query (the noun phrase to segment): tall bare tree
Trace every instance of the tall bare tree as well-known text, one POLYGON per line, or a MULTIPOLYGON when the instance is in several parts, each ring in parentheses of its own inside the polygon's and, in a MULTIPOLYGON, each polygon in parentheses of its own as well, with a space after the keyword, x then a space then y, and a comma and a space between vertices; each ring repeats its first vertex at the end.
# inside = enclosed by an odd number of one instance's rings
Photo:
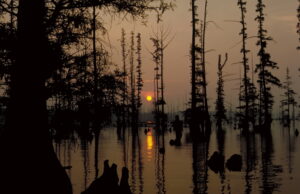
POLYGON ((256 72, 258 72, 259 94, 259 125, 263 125, 267 128, 269 128, 272 120, 271 112, 272 114, 273 96, 271 90, 271 85, 280 86, 280 81, 277 77, 272 74, 271 70, 278 69, 277 63, 271 60, 271 56, 266 50, 268 41, 273 39, 267 35, 267 31, 264 26, 265 16, 264 11, 265 5, 262 0, 257 1, 256 11, 258 14, 255 19, 258 23, 258 39, 257 44, 259 48, 258 57, 259 55, 260 61, 256 66, 256 72))
POLYGON ((141 35, 139 32, 136 37, 137 41, 136 51, 137 57, 137 65, 136 69, 137 77, 136 81, 137 93, 137 118, 139 118, 139 110, 142 104, 141 95, 141 91, 143 86, 142 71, 142 58, 141 54, 142 50, 141 41, 141 35))
POLYGON ((227 53, 226 53, 224 62, 222 64, 221 59, 221 55, 219 55, 218 62, 218 75, 217 88, 216 92, 217 92, 216 106, 215 111, 216 109, 215 117, 217 121, 217 123, 216 124, 219 129, 222 129, 222 124, 223 120, 227 120, 226 113, 226 111, 224 103, 224 85, 223 72, 223 68, 225 67, 228 57, 227 53))
POLYGON ((240 34, 242 37, 242 47, 241 52, 243 56, 242 65, 243 63, 243 83, 244 93, 243 97, 245 105, 244 112, 243 124, 243 128, 248 129, 249 115, 249 97, 248 92, 250 79, 248 77, 248 72, 249 68, 248 61, 247 53, 249 52, 246 47, 246 41, 248 37, 247 34, 246 30, 247 30, 245 19, 246 7, 246 2, 242 0, 238 0, 238 5, 240 9, 241 13, 241 19, 240 24, 241 22, 242 28, 240 34))
MULTIPOLYGON (((297 16, 298 20, 297 27, 297 32, 299 36, 299 43, 300 41, 300 0, 298 0, 299 4, 298 8, 297 9, 297 16)), ((298 46, 297 49, 300 50, 300 46, 298 46)))
POLYGON ((192 94, 191 101, 191 124, 197 128, 201 124, 202 130, 206 129, 210 130, 210 118, 208 108, 207 92, 206 69, 206 63, 205 58, 206 52, 205 50, 207 22, 207 7, 208 3, 205 0, 204 9, 203 21, 199 22, 200 21, 198 11, 198 4, 197 6, 198 1, 194 0, 191 1, 192 19, 192 34, 191 57, 191 74, 192 72, 191 79, 191 91, 192 89, 191 96, 192 94))
POLYGON ((134 125, 136 121, 136 85, 135 64, 135 59, 134 61, 135 55, 135 35, 133 31, 131 32, 130 43, 129 57, 130 71, 130 75, 129 79, 130 87, 130 98, 131 116, 131 124, 134 125))
POLYGON ((281 101, 282 105, 283 113, 283 123, 288 126, 290 125, 290 121, 295 119, 294 111, 295 109, 296 103, 297 105, 295 98, 296 93, 295 92, 292 88, 291 86, 292 84, 291 77, 289 72, 289 68, 287 68, 286 71, 286 78, 285 82, 283 82, 284 95, 284 99, 281 101), (291 115, 291 111, 292 113, 292 118, 291 115))
POLYGON ((156 116, 158 119, 159 126, 161 126, 164 130, 166 123, 166 121, 167 117, 165 111, 165 105, 166 103, 164 95, 165 88, 164 84, 164 54, 165 50, 169 45, 173 39, 174 37, 169 38, 170 34, 170 30, 165 30, 162 26, 158 31, 153 34, 150 39, 152 41, 154 49, 151 53, 151 54, 156 65, 155 70, 155 77, 156 105, 156 116))

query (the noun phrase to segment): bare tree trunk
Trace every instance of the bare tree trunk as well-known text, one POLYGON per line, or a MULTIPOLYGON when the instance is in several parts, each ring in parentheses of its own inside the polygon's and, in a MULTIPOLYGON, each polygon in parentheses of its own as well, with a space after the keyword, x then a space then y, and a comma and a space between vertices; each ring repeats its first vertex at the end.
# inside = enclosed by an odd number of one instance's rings
POLYGON ((99 80, 98 76, 97 59, 96 40, 96 9, 95 5, 93 5, 92 10, 92 35, 93 55, 93 73, 94 79, 93 98, 94 102, 93 103, 94 109, 94 113, 93 124, 97 126, 99 123, 99 119, 101 118, 97 118, 98 116, 99 111, 98 92, 98 80, 99 80))
POLYGON ((203 74, 203 80, 204 84, 203 88, 204 92, 204 98, 205 118, 206 128, 209 129, 210 129, 211 124, 210 122, 210 118, 208 109, 207 92, 206 71, 206 67, 205 56, 205 41, 206 35, 207 17, 207 0, 205 2, 204 14, 204 18, 203 20, 204 24, 203 27, 202 44, 202 50, 203 74))
POLYGON ((196 93, 195 76, 196 58, 195 48, 196 30, 196 9, 195 0, 191 0, 192 18, 192 36, 191 55, 191 60, 192 64, 191 69, 191 119, 192 125, 195 124, 196 117, 195 113, 196 107, 196 93))
POLYGON ((245 108, 244 115, 245 117, 243 122, 243 126, 247 131, 249 127, 249 98, 248 91, 249 81, 247 73, 249 68, 248 63, 247 53, 248 51, 246 48, 246 41, 247 37, 246 28, 245 17, 246 7, 245 9, 246 2, 242 1, 244 0, 239 0, 238 4, 239 4, 241 12, 241 19, 242 29, 240 34, 242 35, 242 49, 241 51, 243 55, 243 63, 244 75, 243 79, 244 85, 244 90, 245 108))

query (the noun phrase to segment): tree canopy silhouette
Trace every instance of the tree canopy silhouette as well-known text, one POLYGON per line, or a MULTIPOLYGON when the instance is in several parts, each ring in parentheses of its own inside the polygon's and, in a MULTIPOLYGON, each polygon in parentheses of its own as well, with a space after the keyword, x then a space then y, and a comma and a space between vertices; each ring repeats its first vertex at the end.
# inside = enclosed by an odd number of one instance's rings
POLYGON ((267 44, 272 38, 267 35, 267 31, 264 26, 265 16, 264 11, 265 5, 262 0, 258 0, 256 8, 256 12, 259 13, 255 19, 258 23, 258 39, 257 44, 259 48, 258 56, 260 57, 260 62, 256 66, 256 72, 258 72, 259 93, 259 125, 264 125, 269 129, 272 118, 271 114, 272 110, 273 100, 273 96, 271 92, 271 85, 280 86, 280 81, 277 77, 272 74, 271 70, 278 69, 277 63, 271 60, 271 55, 267 51, 267 44))
MULTIPOLYGON (((0 153, 1 157, 0 164, 1 178, 0 189, 1 193, 24 193, 65 194, 72 193, 71 183, 56 156, 53 149, 49 133, 47 117, 46 101, 49 96, 45 86, 48 79, 62 66, 63 62, 68 61, 70 54, 75 45, 80 45, 80 40, 91 31, 88 14, 91 6, 95 6, 100 9, 105 9, 114 14, 127 13, 135 18, 139 18, 146 19, 146 11, 155 11, 159 16, 168 9, 172 5, 164 1, 152 0, 136 0, 128 1, 112 0, 108 1, 96 0, 92 1, 88 0, 24 0, 14 1, 12 5, 9 0, 4 0, 0 2, 1 15, 9 15, 16 17, 17 21, 14 27, 16 30, 16 43, 12 49, 11 61, 10 63, 11 69, 10 99, 7 112, 6 125, 0 134, 0 153)), ((4 21, 2 26, 6 26, 8 22, 4 21)))

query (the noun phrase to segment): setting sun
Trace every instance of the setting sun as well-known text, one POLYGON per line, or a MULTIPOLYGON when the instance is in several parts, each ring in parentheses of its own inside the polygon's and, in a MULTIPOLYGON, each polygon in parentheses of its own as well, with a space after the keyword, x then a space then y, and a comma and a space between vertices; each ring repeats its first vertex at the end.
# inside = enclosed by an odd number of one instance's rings
POLYGON ((150 102, 151 100, 152 102, 152 96, 148 95, 146 98, 146 100, 150 102))

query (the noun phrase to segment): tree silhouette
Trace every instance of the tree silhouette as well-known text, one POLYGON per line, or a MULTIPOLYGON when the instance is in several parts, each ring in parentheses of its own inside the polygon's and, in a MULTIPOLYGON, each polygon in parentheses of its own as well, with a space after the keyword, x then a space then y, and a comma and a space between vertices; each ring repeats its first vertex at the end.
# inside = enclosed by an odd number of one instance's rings
POLYGON ((265 6, 262 0, 258 0, 256 8, 256 12, 259 13, 255 19, 258 23, 258 39, 257 44, 259 48, 258 56, 260 57, 260 62, 256 66, 256 72, 258 72, 259 94, 259 126, 265 125, 268 129, 272 120, 271 114, 272 110, 273 100, 273 96, 271 92, 271 85, 280 86, 280 80, 272 74, 273 73, 269 70, 278 69, 277 63, 272 61, 270 54, 266 50, 268 41, 273 39, 267 35, 267 31, 264 27, 265 16, 264 11, 265 6))
POLYGON ((136 37, 137 41, 136 51, 137 57, 137 64, 136 69, 137 77, 136 81, 137 95, 137 118, 139 118, 139 110, 142 104, 141 97, 141 91, 143 86, 142 71, 142 61, 141 50, 142 52, 141 43, 141 35, 139 32, 136 37))
POLYGON ((240 34, 242 37, 242 48, 240 52, 242 53, 243 57, 242 63, 243 65, 243 94, 240 94, 241 99, 240 100, 244 102, 244 106, 243 107, 239 107, 240 109, 244 109, 244 112, 241 119, 242 119, 241 124, 242 122, 243 128, 247 130, 249 127, 249 120, 250 122, 249 115, 249 106, 250 102, 249 95, 249 90, 250 80, 248 76, 249 67, 247 54, 249 51, 246 47, 246 41, 248 37, 246 30, 247 30, 245 19, 246 9, 246 2, 242 0, 238 0, 238 5, 240 9, 241 13, 241 19, 240 24, 241 22, 242 28, 240 34))
POLYGON ((285 82, 283 82, 284 96, 285 97, 281 102, 282 104, 283 114, 282 116, 283 124, 288 126, 290 125, 290 121, 295 119, 294 113, 294 109, 297 103, 296 102, 295 97, 296 93, 294 91, 291 87, 292 83, 291 78, 289 71, 289 68, 287 68, 286 71, 286 78, 285 82), (293 115, 291 119, 291 110, 293 115), (292 107, 292 111, 291 109, 292 107))
POLYGON ((192 123, 196 122, 195 121, 196 102, 196 78, 195 74, 196 66, 196 50, 199 50, 200 48, 196 46, 196 35, 200 33, 199 32, 196 28, 196 26, 199 22, 197 11, 196 0, 191 0, 192 21, 192 35, 191 54, 191 96, 191 109, 192 123))
POLYGON ((0 163, 1 179, 6 181, 1 183, 1 189, 7 193, 15 193, 24 192, 39 193, 42 191, 45 193, 72 193, 71 185, 65 172, 55 155, 47 128, 47 121, 45 87, 45 82, 48 72, 46 71, 49 60, 48 52, 50 47, 44 23, 45 11, 45 4, 44 0, 34 1, 20 0, 18 9, 17 44, 15 62, 12 67, 10 101, 8 106, 8 110, 6 122, 6 127, 1 134, 0 152, 3 157, 0 163), (18 173, 27 174, 26 178, 19 182, 19 187, 15 186, 15 177, 18 173), (27 168, 21 167, 17 164, 22 157, 22 162, 27 168), (52 182, 45 181, 45 176, 52 182), (31 49, 28 48, 30 44, 31 49))
POLYGON ((216 110, 215 117, 217 121, 216 122, 216 126, 220 129, 222 129, 222 124, 223 120, 227 120, 226 113, 226 111, 224 103, 224 84, 223 73, 223 69, 226 64, 228 57, 227 53, 226 53, 224 62, 221 65, 221 55, 219 55, 218 64, 218 72, 217 91, 217 99, 215 105, 216 103, 216 110))
MULTIPOLYGON (((205 47, 205 40, 207 21, 207 1, 205 1, 204 11, 203 22, 199 22, 198 8, 197 1, 195 0, 191 0, 192 22, 192 34, 191 57, 191 91, 191 124, 199 127, 200 123, 203 131, 205 128, 210 129, 210 118, 208 110, 207 93, 206 71, 205 52, 206 54, 205 47)), ((191 128, 196 129, 195 126, 191 128)))
MULTIPOLYGON (((298 0, 299 4, 297 11, 297 16, 298 20, 297 27, 297 32, 299 36, 299 43, 300 41, 300 0, 298 0)), ((300 50, 300 46, 298 46, 297 49, 300 50)))
POLYGON ((122 99, 122 121, 123 127, 125 124, 127 119, 126 118, 128 114, 128 108, 127 106, 128 102, 127 79, 127 65, 126 61, 127 57, 126 40, 126 34, 124 29, 122 29, 121 36, 121 40, 122 58, 123 65, 122 72, 123 82, 122 99))
POLYGON ((135 35, 133 31, 131 32, 130 43, 129 56, 130 72, 129 76, 130 92, 130 97, 131 121, 132 126, 134 126, 136 122, 136 89, 135 64, 135 59, 134 61, 135 55, 135 35))
MULTIPOLYGON (((92 30, 86 21, 90 7, 105 8, 114 14, 121 13, 128 13, 135 18, 146 18, 146 11, 155 11, 159 16, 172 5, 164 1, 148 0, 119 1, 119 0, 104 1, 96 0, 92 1, 88 0, 75 0, 71 1, 59 0, 50 1, 46 0, 38 0, 34 1, 24 0, 19 0, 17 3, 17 21, 16 40, 14 56, 15 61, 12 65, 10 92, 10 101, 8 105, 6 124, 5 128, 0 132, 0 153, 2 157, 0 161, 1 180, 1 193, 58 193, 68 194, 72 192, 71 184, 64 170, 60 164, 54 152, 51 141, 48 128, 46 101, 49 96, 48 92, 45 86, 46 82, 53 74, 57 70, 61 68, 62 63, 75 46, 81 44, 80 39, 85 39, 87 34, 92 30), (20 174, 25 177, 17 177, 20 174)), ((5 8, 8 1, 0 1, 0 8, 8 14, 12 11, 5 8)), ((98 82, 104 82, 100 78, 98 82)))
POLYGON ((162 27, 156 31, 150 38, 153 44, 154 50, 150 53, 152 56, 153 61, 155 64, 155 69, 154 67, 155 73, 154 85, 155 97, 155 116, 157 123, 157 127, 162 127, 163 131, 164 130, 166 126, 167 116, 165 113, 165 105, 166 103, 164 95, 164 88, 165 90, 164 81, 164 54, 165 50, 169 45, 173 39, 174 38, 169 39, 170 31, 166 30, 162 27))
POLYGON ((4 96, 0 97, 3 98, 4 106, 7 106, 7 100, 5 100, 9 95, 9 88, 11 71, 11 67, 14 62, 15 64, 15 60, 14 56, 16 51, 15 52, 16 42, 16 2, 15 0, 11 0, 9 1, 0 1, 0 74, 1 88, 5 91, 4 96))
POLYGON ((155 119, 158 127, 159 125, 160 127, 160 113, 161 115, 160 105, 159 107, 161 97, 159 96, 161 96, 159 88, 159 83, 160 77, 161 77, 159 72, 160 68, 160 62, 161 58, 160 51, 160 42, 158 38, 159 37, 151 37, 150 40, 152 41, 154 49, 151 53, 153 62, 155 63, 155 67, 154 69, 155 73, 154 78, 154 94, 155 98, 154 107, 155 105, 154 111, 155 119))

